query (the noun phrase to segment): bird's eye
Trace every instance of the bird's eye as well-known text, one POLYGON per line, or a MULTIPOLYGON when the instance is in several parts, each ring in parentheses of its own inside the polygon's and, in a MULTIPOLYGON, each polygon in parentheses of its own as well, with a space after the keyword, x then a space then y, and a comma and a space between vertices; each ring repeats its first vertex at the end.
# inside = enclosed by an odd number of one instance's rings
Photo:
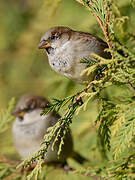
POLYGON ((57 37, 54 35, 53 35, 51 36, 51 40, 53 40, 57 37))
POLYGON ((32 108, 28 107, 26 108, 24 108, 24 112, 28 112, 32 111, 32 108))

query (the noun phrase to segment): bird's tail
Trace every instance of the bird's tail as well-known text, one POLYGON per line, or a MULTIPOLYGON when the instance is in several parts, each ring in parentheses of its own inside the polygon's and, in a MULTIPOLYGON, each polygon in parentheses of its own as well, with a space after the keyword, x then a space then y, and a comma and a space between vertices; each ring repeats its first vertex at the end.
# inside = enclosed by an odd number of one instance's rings
POLYGON ((89 160, 84 157, 77 152, 74 151, 72 155, 72 158, 80 164, 82 164, 89 161, 89 160))

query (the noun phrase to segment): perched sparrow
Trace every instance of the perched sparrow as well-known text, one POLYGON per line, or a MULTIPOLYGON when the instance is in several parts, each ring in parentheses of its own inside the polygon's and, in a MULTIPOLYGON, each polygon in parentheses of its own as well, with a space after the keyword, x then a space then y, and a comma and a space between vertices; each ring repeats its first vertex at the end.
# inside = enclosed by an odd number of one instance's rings
MULTIPOLYGON (((59 115, 54 112, 49 113, 49 114, 44 116, 40 116, 40 112, 47 107, 48 102, 45 98, 28 94, 26 94, 20 98, 15 109, 12 113, 12 115, 16 116, 16 118, 13 124, 12 130, 14 143, 18 152, 23 159, 40 148, 41 143, 43 140, 44 136, 47 131, 47 128, 53 126, 57 121, 60 117, 59 115)), ((64 139, 64 143, 62 146, 62 150, 59 158, 58 158, 57 154, 60 142, 60 139, 56 142, 54 147, 54 151, 53 152, 51 148, 52 142, 48 149, 47 154, 45 157, 45 163, 51 163, 56 162, 65 163, 67 158, 70 156, 72 157, 81 164, 85 159, 77 153, 73 151, 73 143, 71 134, 70 129, 69 129, 66 134, 64 139)))
POLYGON ((54 27, 47 30, 42 37, 40 43, 38 47, 40 49, 45 49, 49 60, 49 63, 52 69, 58 73, 63 75, 79 83, 83 83, 85 81, 93 80, 93 74, 90 74, 90 76, 85 75, 87 74, 81 75, 82 71, 86 68, 86 64, 82 63, 80 63, 80 60, 85 58, 92 57, 91 53, 94 53, 98 55, 107 59, 111 58, 110 54, 104 51, 108 46, 107 45, 104 41, 97 37, 88 33, 71 30, 70 28, 66 27, 54 27))

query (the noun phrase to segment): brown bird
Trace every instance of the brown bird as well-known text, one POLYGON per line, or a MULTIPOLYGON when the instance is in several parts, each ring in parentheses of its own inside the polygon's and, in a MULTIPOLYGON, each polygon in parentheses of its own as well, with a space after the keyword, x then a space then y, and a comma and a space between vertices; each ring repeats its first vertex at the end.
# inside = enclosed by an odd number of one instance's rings
POLYGON ((71 79, 77 82, 78 83, 83 83, 86 81, 90 81, 94 79, 95 74, 90 74, 89 76, 85 74, 81 75, 81 72, 86 68, 86 64, 80 62, 81 59, 88 58, 92 57, 91 53, 94 53, 102 57, 107 59, 111 58, 110 54, 104 51, 108 47, 106 43, 101 39, 95 36, 88 33, 77 31, 71 30, 70 28, 66 27, 54 27, 47 30, 42 37, 40 43, 38 47, 40 49, 45 49, 46 52, 48 57, 49 63, 52 69, 58 73, 71 79))
MULTIPOLYGON (((47 132, 47 128, 51 127, 51 126, 55 125, 60 117, 56 112, 51 112, 48 114, 44 116, 40 115, 43 109, 47 107, 48 102, 44 97, 27 94, 26 94, 20 98, 16 106, 16 107, 12 113, 12 115, 16 116, 16 118, 13 124, 12 131, 13 135, 13 139, 16 149, 22 158, 25 158, 32 153, 36 151, 40 148, 41 143, 43 140, 44 136, 47 132)), ((64 144, 62 145, 62 149, 59 158, 58 158, 57 154, 59 149, 60 139, 56 142, 54 147, 54 151, 53 152, 51 148, 52 142, 50 144, 46 155, 44 161, 46 163, 61 163, 65 164, 68 157, 71 157, 81 164, 82 163, 87 160, 84 158, 79 154, 73 150, 73 142, 70 129, 68 129, 64 139, 64 144)))

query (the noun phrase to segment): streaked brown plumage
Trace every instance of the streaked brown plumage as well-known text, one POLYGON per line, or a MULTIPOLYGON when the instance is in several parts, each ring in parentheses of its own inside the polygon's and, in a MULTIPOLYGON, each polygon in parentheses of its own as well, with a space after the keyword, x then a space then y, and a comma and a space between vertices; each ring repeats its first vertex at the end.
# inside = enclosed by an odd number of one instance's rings
MULTIPOLYGON (((23 96, 22 96, 18 102, 16 106, 16 107, 12 113, 16 118, 13 124, 12 130, 13 134, 13 138, 15 146, 18 152, 22 158, 26 158, 29 154, 36 151, 40 148, 40 144, 43 140, 43 138, 47 131, 47 128, 52 126, 55 125, 60 117, 56 112, 52 112, 44 116, 40 116, 40 112, 47 107, 48 102, 44 97, 27 94, 23 96)), ((79 163, 84 163, 82 162, 86 160, 77 153, 73 151, 73 142, 70 129, 68 129, 64 139, 64 144, 62 145, 62 149, 59 159, 57 155, 57 154, 60 142, 59 138, 54 147, 54 151, 53 152, 51 148, 52 142, 50 145, 48 149, 47 154, 45 157, 45 163, 55 163, 53 162, 65 163, 68 157, 72 157, 76 159, 79 163)), ((61 136, 63 135, 61 132, 61 136)))
POLYGON ((104 51, 108 46, 107 45, 103 40, 95 36, 88 33, 77 31, 71 30, 70 28, 64 27, 54 27, 47 30, 42 37, 40 43, 38 47, 41 49, 45 49, 48 57, 49 63, 52 69, 58 73, 67 77, 79 83, 84 83, 84 81, 88 81, 93 79, 93 74, 90 74, 90 76, 85 75, 87 74, 81 75, 81 73, 86 67, 86 64, 79 63, 81 59, 88 58, 92 57, 91 53, 94 53, 106 59, 111 58, 110 54, 104 51))

